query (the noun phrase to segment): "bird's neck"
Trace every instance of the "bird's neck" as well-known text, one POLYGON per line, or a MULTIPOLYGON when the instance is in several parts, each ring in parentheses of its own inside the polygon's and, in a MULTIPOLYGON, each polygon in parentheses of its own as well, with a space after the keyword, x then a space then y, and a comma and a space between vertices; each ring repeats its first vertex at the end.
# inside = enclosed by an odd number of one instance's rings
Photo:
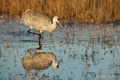
POLYGON ((56 27, 56 20, 55 22, 54 20, 52 25, 56 27))
POLYGON ((49 27, 50 32, 54 31, 56 28, 56 22, 54 21, 52 25, 51 23, 51 27, 49 27))
POLYGON ((56 66, 57 62, 56 64, 56 60, 52 60, 52 63, 53 69, 57 69, 56 66))
POLYGON ((56 60, 52 60, 52 65, 54 66, 56 64, 56 60))

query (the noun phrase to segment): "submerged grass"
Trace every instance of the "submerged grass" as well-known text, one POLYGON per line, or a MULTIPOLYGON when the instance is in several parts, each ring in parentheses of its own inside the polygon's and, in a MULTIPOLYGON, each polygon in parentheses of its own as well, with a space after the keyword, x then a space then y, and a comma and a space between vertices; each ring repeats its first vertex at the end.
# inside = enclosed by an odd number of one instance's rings
POLYGON ((70 20, 74 20, 78 19, 82 22, 95 22, 93 21, 100 22, 107 22, 116 21, 120 21, 120 0, 0 0, 0 11, 1 15, 8 14, 10 16, 20 16, 21 18, 22 13, 27 9, 32 9, 33 11, 45 13, 52 17, 55 15, 58 15, 60 18, 70 20))

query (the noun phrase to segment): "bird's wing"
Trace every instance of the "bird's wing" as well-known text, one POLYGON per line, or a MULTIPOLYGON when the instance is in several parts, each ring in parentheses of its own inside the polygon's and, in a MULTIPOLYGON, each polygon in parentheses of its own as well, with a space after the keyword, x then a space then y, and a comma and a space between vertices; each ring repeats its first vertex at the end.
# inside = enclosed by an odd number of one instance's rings
POLYGON ((35 27, 39 25, 40 26, 47 26, 51 24, 52 24, 52 19, 47 15, 43 13, 35 12, 30 11, 26 13, 25 13, 22 18, 22 22, 26 25, 30 26, 34 26, 35 27))

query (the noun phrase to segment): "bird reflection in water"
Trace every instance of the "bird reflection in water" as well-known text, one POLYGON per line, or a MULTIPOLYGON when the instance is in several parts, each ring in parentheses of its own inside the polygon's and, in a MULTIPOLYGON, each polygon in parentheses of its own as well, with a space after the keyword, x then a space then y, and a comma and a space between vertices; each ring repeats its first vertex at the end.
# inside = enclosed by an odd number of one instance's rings
POLYGON ((25 57, 21 59, 22 64, 24 68, 27 72, 28 73, 30 73, 32 69, 38 70, 42 70, 46 69, 50 66, 51 66, 52 63, 53 69, 58 69, 59 68, 59 64, 62 60, 61 58, 60 60, 57 64, 56 61, 56 56, 51 52, 46 52, 48 53, 44 52, 39 52, 35 54, 31 54, 29 57, 25 57))

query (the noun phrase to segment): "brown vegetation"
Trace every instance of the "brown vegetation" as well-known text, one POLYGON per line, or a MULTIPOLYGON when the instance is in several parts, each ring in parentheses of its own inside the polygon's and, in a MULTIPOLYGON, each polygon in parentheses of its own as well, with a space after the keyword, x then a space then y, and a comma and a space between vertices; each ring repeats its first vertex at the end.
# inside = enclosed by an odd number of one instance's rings
POLYGON ((78 19, 83 22, 92 22, 97 21, 101 22, 106 21, 104 22, 115 21, 120 21, 120 0, 0 0, 0 11, 1 15, 3 15, 7 13, 9 16, 13 16, 18 15, 16 16, 21 16, 22 13, 27 9, 32 9, 33 11, 45 13, 51 16, 52 18, 54 15, 58 15, 60 18, 70 20, 78 19))

